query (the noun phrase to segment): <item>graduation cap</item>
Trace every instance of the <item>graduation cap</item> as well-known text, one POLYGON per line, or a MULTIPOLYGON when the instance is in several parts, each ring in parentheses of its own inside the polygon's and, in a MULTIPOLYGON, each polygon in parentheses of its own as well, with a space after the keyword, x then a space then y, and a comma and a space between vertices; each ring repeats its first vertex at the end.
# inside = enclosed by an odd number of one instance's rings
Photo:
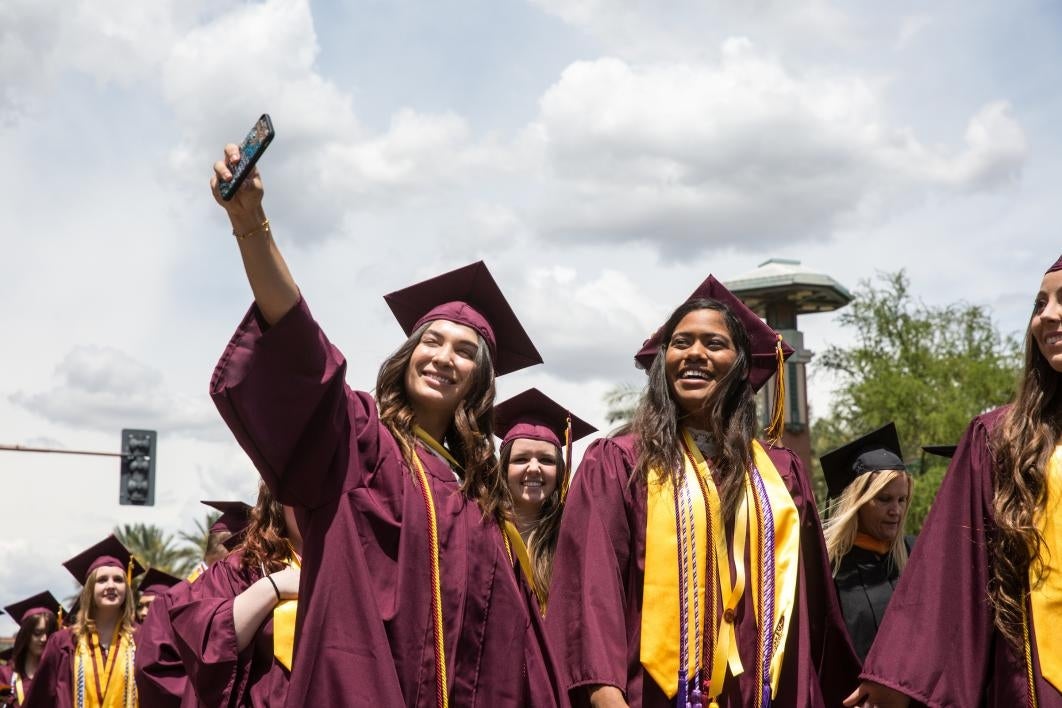
MULTIPOLYGON (((779 334, 713 276, 709 275, 691 294, 684 302, 700 299, 713 299, 726 305, 745 327, 749 341, 749 359, 748 380, 754 391, 759 391, 773 375, 777 376, 771 423, 766 433, 768 438, 779 440, 784 429, 784 362, 795 350, 784 341, 779 334)), ((666 343, 662 342, 663 330, 662 325, 644 344, 635 356, 636 366, 648 371, 660 350, 666 343)))
POLYGON ((182 581, 182 580, 153 567, 148 569, 140 583, 139 590, 140 595, 156 595, 164 593, 170 588, 182 581))
POLYGON ((516 439, 530 439, 552 444, 565 450, 565 461, 566 477, 561 486, 563 496, 566 492, 568 476, 571 472, 571 444, 597 431, 595 427, 570 413, 570 411, 535 388, 530 388, 510 398, 494 407, 494 428, 501 438, 503 446, 516 439))
POLYGON ((215 501, 201 500, 201 503, 222 513, 209 529, 211 534, 226 532, 236 535, 244 531, 249 523, 252 506, 241 501, 215 501))
POLYGON ((92 572, 101 567, 115 567, 125 570, 127 583, 131 582, 132 578, 144 572, 144 569, 115 535, 111 534, 103 540, 64 562, 63 565, 78 582, 84 585, 92 572))
POLYGON ((62 611, 62 607, 58 600, 49 591, 45 591, 7 606, 4 609, 17 624, 21 624, 25 618, 40 614, 51 613, 60 618, 62 611))
POLYGON ((836 498, 858 477, 865 473, 883 470, 907 470, 901 458, 902 452, 894 422, 890 422, 880 428, 822 455, 820 461, 827 485, 829 497, 836 498))
POLYGON ((480 261, 383 296, 407 336, 427 322, 444 319, 470 327, 483 337, 489 347, 496 376, 500 376, 542 362, 542 358, 519 321, 484 263, 480 261))
MULTIPOLYGON (((0 651, 0 661, 7 663, 12 660, 13 656, 14 647, 12 646, 0 651)), ((10 686, 6 684, 0 684, 0 694, 3 694, 4 688, 10 691, 10 686)))
POLYGON ((953 457, 957 449, 958 445, 928 445, 921 448, 924 452, 938 456, 948 458, 953 457))

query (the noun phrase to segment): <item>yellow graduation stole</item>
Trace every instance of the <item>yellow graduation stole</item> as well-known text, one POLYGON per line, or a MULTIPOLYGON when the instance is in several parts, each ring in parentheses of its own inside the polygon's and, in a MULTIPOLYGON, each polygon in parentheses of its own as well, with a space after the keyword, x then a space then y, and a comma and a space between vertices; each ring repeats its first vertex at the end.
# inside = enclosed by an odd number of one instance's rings
POLYGON ((21 705, 25 702, 25 698, 22 678, 19 674, 15 673, 12 678, 13 689, 17 699, 18 704, 21 705))
POLYGON ((1062 641, 1056 627, 1058 620, 1062 615, 1062 562, 1059 555, 1062 551, 1062 444, 1055 449, 1049 461, 1045 476, 1047 500, 1043 512, 1037 522, 1045 544, 1043 575, 1038 584, 1034 568, 1030 567, 1030 604, 1033 625, 1038 628, 1035 639, 1041 673, 1045 680, 1057 689, 1062 690, 1062 641))
POLYGON ((745 671, 738 650, 734 616, 746 587, 745 544, 750 544, 749 583, 762 652, 757 658, 757 687, 769 683, 771 695, 776 694, 796 593, 799 559, 799 515, 783 480, 759 442, 752 442, 753 461, 758 475, 746 473, 744 496, 734 518, 733 549, 728 547, 719 497, 709 467, 687 431, 683 430, 684 488, 675 489, 667 475, 651 469, 647 489, 646 549, 642 607, 640 659, 645 669, 670 699, 675 697, 685 681, 696 680, 699 669, 708 679, 705 698, 713 701, 721 693, 728 666, 733 677, 745 671), (686 596, 680 599, 680 572, 686 579, 686 596), (772 597, 763 596, 765 586, 773 587, 772 597), (701 656, 701 648, 710 646, 710 656, 701 656), (712 642, 704 642, 704 631, 710 631, 712 642), (687 654, 685 668, 680 672, 683 653, 687 654), (735 572, 732 580, 729 566, 733 559, 735 572), (765 567, 764 558, 770 558, 770 567, 765 567), (769 617, 770 627, 762 624, 769 617))
MULTIPOLYGON (((290 673, 292 666, 292 661, 298 600, 283 600, 278 602, 273 611, 273 644, 274 656, 290 673)), ((286 565, 301 569, 301 561, 293 549, 286 565)))
POLYGON ((507 553, 511 563, 515 561, 519 563, 526 581, 540 603, 540 610, 544 615, 545 609, 545 600, 539 593, 535 583, 532 566, 527 548, 516 526, 511 521, 505 520, 502 525, 503 536, 507 553))
POLYGON ((135 645, 131 634, 122 633, 120 623, 116 626, 108 654, 104 659, 95 630, 91 631, 88 638, 79 639, 74 656, 74 708, 137 708, 138 702, 134 674, 135 645))

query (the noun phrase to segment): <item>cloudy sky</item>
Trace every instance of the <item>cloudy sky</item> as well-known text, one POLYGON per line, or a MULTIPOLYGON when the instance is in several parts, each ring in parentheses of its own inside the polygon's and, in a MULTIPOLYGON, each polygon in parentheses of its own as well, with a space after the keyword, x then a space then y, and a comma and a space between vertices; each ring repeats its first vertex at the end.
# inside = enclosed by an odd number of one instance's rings
MULTIPOLYGON (((106 534, 115 523, 145 521, 176 529, 201 516, 200 497, 253 498, 256 475, 221 423, 206 394, 210 371, 251 298, 227 222, 206 189, 212 161, 264 111, 271 113, 278 136, 261 164, 274 231, 316 316, 347 356, 352 386, 371 387, 377 365, 401 340, 381 294, 480 258, 487 261, 548 363, 500 382, 502 398, 536 385, 592 421, 603 422, 602 394, 616 383, 639 381, 630 356, 647 333, 710 271, 725 281, 772 257, 794 258, 852 288, 878 271, 908 270, 914 292, 930 304, 964 300, 990 307, 1003 330, 1018 331, 1042 270, 1062 249, 1056 222, 1062 171, 1061 9, 1049 0, 834 3, 817 0, 672 0, 374 0, 346 3, 209 0, 6 0, 0 4, 0 332, 0 443, 116 450, 122 426, 160 430, 157 505, 147 510, 118 506, 118 465, 110 459, 0 452, 7 530, 0 544, 0 600, 5 604, 46 587, 65 597, 74 587, 58 563, 106 534)), ((811 350, 846 341, 829 314, 801 320, 811 350)), ((829 384, 812 370, 812 404, 819 410, 829 405, 829 384)))

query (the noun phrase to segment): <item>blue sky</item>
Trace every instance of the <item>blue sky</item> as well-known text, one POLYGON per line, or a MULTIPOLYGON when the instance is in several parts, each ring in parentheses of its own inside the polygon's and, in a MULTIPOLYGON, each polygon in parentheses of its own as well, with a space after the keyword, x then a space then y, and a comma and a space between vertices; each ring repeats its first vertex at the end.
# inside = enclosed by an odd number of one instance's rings
MULTIPOLYGON (((263 162, 267 212, 311 308, 350 361, 349 382, 364 389, 400 335, 380 295, 480 257, 486 260, 545 356, 546 366, 504 377, 501 398, 536 385, 589 420, 603 423, 602 394, 617 383, 640 381, 629 359, 647 333, 710 271, 726 281, 771 257, 793 257, 851 287, 878 272, 907 268, 914 292, 931 304, 964 300, 989 307, 1005 332, 1019 331, 1042 270, 1062 249, 1057 233, 1062 11, 1050 2, 834 3, 818 0, 703 1, 571 0, 308 3, 304 0, 157 2, 18 0, 0 7, 0 200, 5 216, 0 263, 4 365, 0 370, 0 442, 113 449, 123 426, 160 430, 158 506, 148 510, 117 506, 117 466, 106 460, 2 453, 8 532, 0 543, 0 600, 12 601, 46 588, 65 597, 73 587, 58 563, 106 534, 115 523, 143 521, 184 529, 202 514, 198 498, 253 498, 256 476, 205 396, 212 367, 251 298, 227 224, 205 188, 213 160, 265 110, 273 116, 278 137, 263 162)), ((812 351, 847 339, 829 314, 800 322, 812 351)), ((811 366, 814 408, 829 409, 830 383, 811 366)))

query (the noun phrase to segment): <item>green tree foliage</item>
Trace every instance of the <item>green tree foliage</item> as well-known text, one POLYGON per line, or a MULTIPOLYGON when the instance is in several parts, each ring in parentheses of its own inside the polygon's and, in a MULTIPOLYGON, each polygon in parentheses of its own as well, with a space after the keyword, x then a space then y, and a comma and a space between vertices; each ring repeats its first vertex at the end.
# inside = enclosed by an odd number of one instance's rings
POLYGON ((604 399, 606 406, 606 421, 613 426, 619 426, 630 422, 633 417, 642 389, 629 382, 615 386, 606 393, 604 399))
POLYGON ((114 533, 118 538, 134 555, 140 563, 146 567, 152 567, 178 577, 186 577, 203 555, 197 548, 180 544, 173 534, 165 532, 158 526, 146 524, 125 524, 114 529, 114 533))
POLYGON ((855 336, 852 346, 830 346, 818 356, 814 364, 832 373, 839 381, 830 415, 817 420, 812 426, 812 441, 816 455, 891 421, 896 422, 905 458, 916 472, 925 467, 925 475, 917 476, 907 531, 918 531, 944 474, 946 461, 923 456, 921 445, 956 443, 973 416, 1007 402, 1014 391, 1021 364, 1020 344, 1015 337, 1001 335, 984 308, 961 302, 933 307, 916 300, 909 291, 909 280, 903 271, 880 274, 876 281, 862 281, 850 306, 839 315, 839 323, 855 336))

